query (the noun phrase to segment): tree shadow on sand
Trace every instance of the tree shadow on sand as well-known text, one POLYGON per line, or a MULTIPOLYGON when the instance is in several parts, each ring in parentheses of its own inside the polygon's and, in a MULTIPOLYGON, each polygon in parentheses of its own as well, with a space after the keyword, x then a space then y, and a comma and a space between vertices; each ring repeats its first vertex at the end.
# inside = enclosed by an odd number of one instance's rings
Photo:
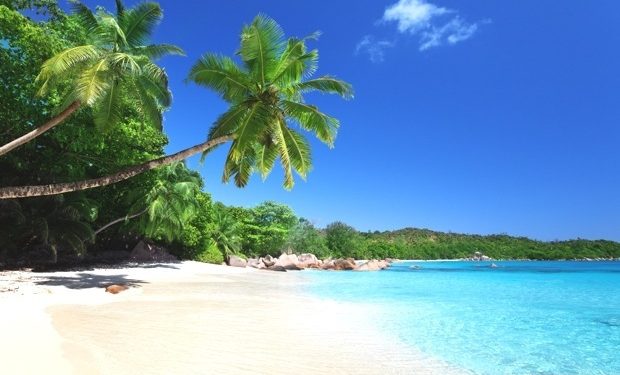
POLYGON ((127 275, 122 274, 114 275, 100 275, 82 272, 83 273, 78 273, 74 276, 41 276, 39 280, 35 280, 34 283, 38 285, 55 286, 62 286, 73 289, 104 288, 113 284, 123 284, 129 287, 137 287, 148 282, 141 280, 128 278, 127 275))

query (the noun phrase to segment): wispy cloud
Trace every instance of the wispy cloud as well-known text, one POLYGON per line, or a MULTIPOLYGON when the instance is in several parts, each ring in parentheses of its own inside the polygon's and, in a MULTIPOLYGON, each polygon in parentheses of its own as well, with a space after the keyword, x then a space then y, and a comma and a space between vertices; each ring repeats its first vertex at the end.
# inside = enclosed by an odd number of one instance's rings
POLYGON ((453 45, 468 39, 474 35, 478 29, 478 23, 469 23, 459 16, 457 11, 435 5, 424 0, 400 0, 395 4, 389 6, 385 11, 381 21, 388 23, 393 22, 397 23, 398 32, 419 36, 419 49, 423 51, 433 47, 437 47, 446 44, 453 45))
POLYGON ((394 42, 385 40, 376 40, 372 35, 365 35, 358 43, 355 50, 355 54, 365 53, 368 54, 370 61, 376 63, 383 62, 385 57, 385 50, 394 46, 394 42))
MULTIPOLYGON (((478 31, 481 24, 491 22, 487 20, 473 23, 466 21, 457 10, 441 7, 424 0, 400 0, 386 8, 382 17, 377 23, 386 24, 396 23, 398 33, 418 38, 419 50, 423 51, 444 45, 454 45, 469 39, 478 31)), ((367 54, 370 60, 375 63, 384 62, 386 50, 397 45, 395 36, 389 39, 383 38, 379 40, 372 35, 366 35, 357 43, 355 51, 356 55, 362 53, 367 54)))

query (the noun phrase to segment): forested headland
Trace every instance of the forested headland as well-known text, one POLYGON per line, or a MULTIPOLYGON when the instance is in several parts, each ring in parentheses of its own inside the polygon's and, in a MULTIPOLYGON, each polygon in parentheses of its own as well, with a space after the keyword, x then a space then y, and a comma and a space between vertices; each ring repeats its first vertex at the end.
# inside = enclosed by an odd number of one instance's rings
POLYGON ((339 121, 302 101, 305 91, 322 91, 349 99, 353 94, 351 86, 328 75, 306 80, 316 69, 319 51, 305 47, 316 37, 286 39, 274 20, 261 16, 243 28, 240 49, 241 65, 231 58, 206 53, 188 74, 188 81, 218 93, 231 107, 219 119, 200 119, 213 125, 205 142, 177 154, 165 156, 164 148, 169 141, 162 127, 162 114, 173 104, 166 73, 156 62, 160 57, 184 58, 182 48, 166 44, 150 44, 150 35, 164 16, 157 3, 143 3, 127 10, 119 0, 115 10, 90 10, 77 2, 68 14, 53 0, 1 0, 0 9, 0 199, 0 264, 9 266, 43 263, 73 263, 109 250, 128 250, 142 239, 162 246, 181 258, 220 263, 229 254, 251 257, 284 252, 313 253, 320 257, 427 259, 465 258, 478 251, 495 258, 560 259, 585 258, 620 258, 619 242, 580 240, 544 242, 504 235, 484 236, 437 232, 423 229, 406 229, 384 232, 360 232, 340 221, 321 228, 295 214, 290 207, 271 201, 252 208, 232 207, 212 200, 197 172, 187 168, 182 159, 201 152, 205 158, 209 149, 230 141, 230 148, 223 170, 223 179, 243 188, 255 171, 266 177, 277 162, 285 169, 284 188, 293 188, 295 174, 305 177, 311 166, 310 149, 304 135, 288 125, 291 121, 329 146, 333 146, 339 121), (269 42, 273 48, 258 52, 256 38, 269 42), (262 64, 259 53, 266 53, 271 66, 262 64))

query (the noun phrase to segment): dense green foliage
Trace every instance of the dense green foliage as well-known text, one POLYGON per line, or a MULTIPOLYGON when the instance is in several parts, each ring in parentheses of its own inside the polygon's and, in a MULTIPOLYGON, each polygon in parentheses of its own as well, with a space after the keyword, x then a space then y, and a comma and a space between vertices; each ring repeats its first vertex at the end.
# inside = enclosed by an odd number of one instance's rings
MULTIPOLYGON (((203 187, 198 175, 181 163, 154 170, 120 183, 85 192, 26 199, 0 200, 0 265, 71 261, 106 250, 130 250, 141 238, 160 243, 180 257, 220 264, 230 253, 248 257, 284 252, 313 253, 320 257, 393 258, 462 258, 478 250, 491 257, 542 259, 620 257, 620 244, 608 241, 586 241, 542 242, 507 236, 478 236, 410 229, 388 232, 361 233, 340 221, 319 229, 307 220, 297 217, 290 207, 269 201, 252 208, 230 207, 213 201, 203 187)), ((126 31, 134 11, 119 8, 114 16, 100 9, 94 15, 77 6, 77 14, 66 15, 53 0, 0 0, 0 145, 49 120, 73 93, 88 103, 77 72, 63 79, 60 73, 45 98, 37 96, 39 71, 47 60, 49 70, 68 68, 101 78, 91 104, 83 107, 58 127, 0 157, 0 186, 11 186, 76 181, 98 177, 162 156, 167 139, 160 126, 161 112, 168 103, 164 76, 157 87, 148 83, 150 62, 144 59, 175 51, 173 46, 146 47, 146 36, 162 15, 157 5, 139 5, 133 9, 151 10, 154 16, 138 37, 126 31), (146 108, 139 89, 114 92, 120 112, 102 112, 101 101, 117 83, 134 84, 141 80, 154 105, 146 108), (49 58, 72 46, 91 46, 98 51, 84 54, 84 64, 51 64, 49 58), (97 61, 108 64, 105 74, 95 74, 91 69, 97 61), (43 19, 35 21, 22 14, 25 8, 32 8, 43 19), (106 28, 115 22, 114 35, 106 28), (102 22, 107 26, 93 34, 102 22), (104 122, 115 126, 99 127, 104 122), (86 25, 91 20, 94 30, 86 25)), ((285 39, 276 22, 260 16, 242 31, 241 66, 229 58, 207 54, 195 66, 190 77, 197 83, 217 91, 232 107, 216 121, 210 137, 243 132, 231 145, 224 171, 224 179, 233 178, 242 187, 254 170, 266 174, 279 157, 285 171, 285 187, 291 187, 293 170, 303 176, 309 171, 310 157, 305 138, 288 126, 295 123, 331 146, 339 122, 303 101, 302 94, 313 90, 350 96, 351 90, 347 84, 329 77, 305 80, 315 70, 318 53, 305 47, 306 39, 285 39), (258 52, 256 43, 260 38, 271 48, 258 52), (238 78, 241 86, 232 84, 231 78, 238 78)))

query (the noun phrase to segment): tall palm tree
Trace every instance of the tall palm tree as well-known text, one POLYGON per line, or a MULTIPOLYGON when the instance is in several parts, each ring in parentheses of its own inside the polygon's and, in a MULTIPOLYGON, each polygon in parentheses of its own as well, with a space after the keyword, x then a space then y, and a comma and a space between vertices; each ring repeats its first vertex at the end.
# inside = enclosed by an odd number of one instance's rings
POLYGON ((121 98, 126 94, 138 100, 144 119, 161 128, 161 109, 170 106, 171 99, 166 74, 163 69, 152 62, 156 59, 169 54, 183 55, 183 51, 178 47, 166 44, 147 44, 154 28, 162 18, 162 11, 159 4, 150 2, 142 3, 130 9, 125 9, 121 0, 116 0, 116 14, 113 15, 100 8, 94 13, 84 5, 78 2, 72 2, 73 11, 80 25, 87 33, 88 44, 65 49, 47 60, 43 65, 37 80, 40 86, 39 95, 45 95, 54 90, 62 90, 66 87, 63 103, 58 114, 46 123, 26 134, 0 147, 0 156, 30 141, 63 122, 82 106, 92 107, 95 125, 105 128, 115 125, 121 121, 121 98))
POLYGON ((296 124, 303 130, 313 133, 323 142, 332 148, 339 125, 338 120, 322 112, 315 106, 306 103, 302 94, 313 91, 338 94, 345 98, 353 97, 350 84, 330 76, 308 79, 318 68, 318 50, 307 50, 306 40, 318 38, 318 32, 302 39, 294 38, 285 39, 282 29, 273 19, 260 15, 249 25, 245 26, 242 32, 239 53, 243 63, 240 67, 233 59, 215 54, 205 54, 192 68, 189 79, 220 94, 222 98, 230 103, 230 109, 218 118, 209 134, 210 140, 225 135, 235 135, 224 166, 223 180, 227 182, 232 176, 236 185, 241 187, 246 185, 252 172, 257 169, 265 179, 273 167, 278 156, 285 173, 284 187, 290 189, 294 186, 293 171, 305 178, 311 167, 310 147, 305 137, 292 125, 296 124))
POLYGON ((234 60, 220 55, 205 54, 191 70, 189 79, 199 84, 214 90, 232 105, 230 109, 218 118, 210 131, 208 139, 202 143, 174 154, 133 166, 107 176, 83 181, 43 185, 0 188, 0 199, 58 194, 104 186, 130 178, 146 171, 184 159, 198 153, 203 153, 203 158, 212 148, 232 140, 224 168, 223 180, 228 181, 232 176, 237 186, 245 186, 252 172, 258 170, 264 179, 274 166, 275 161, 279 157, 285 173, 284 187, 290 189, 294 185, 293 170, 304 178, 311 167, 310 148, 306 139, 294 126, 313 133, 327 145, 333 146, 339 124, 338 120, 322 112, 315 106, 305 103, 303 94, 314 91, 337 94, 345 98, 353 97, 350 84, 330 76, 308 79, 316 71, 318 62, 318 51, 306 49, 306 41, 317 37, 317 33, 302 39, 293 38, 285 39, 281 29, 273 19, 260 15, 242 30, 239 54, 243 63, 240 67, 234 60))
POLYGON ((155 183, 146 193, 142 191, 136 191, 128 197, 133 203, 128 215, 112 221, 95 231, 95 235, 116 224, 136 218, 140 218, 135 226, 143 233, 151 238, 161 237, 171 241, 181 235, 185 226, 198 210, 199 204, 196 197, 201 188, 202 182, 199 175, 188 170, 183 162, 178 162, 161 169, 155 183))

